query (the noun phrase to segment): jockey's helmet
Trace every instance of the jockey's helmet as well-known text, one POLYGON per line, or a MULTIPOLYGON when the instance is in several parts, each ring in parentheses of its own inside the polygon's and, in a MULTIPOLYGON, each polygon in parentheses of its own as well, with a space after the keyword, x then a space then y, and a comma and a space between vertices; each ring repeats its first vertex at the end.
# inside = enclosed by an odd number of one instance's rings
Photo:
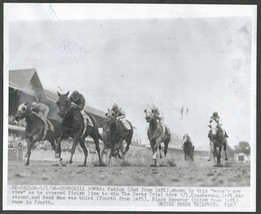
POLYGON ((76 97, 79 96, 79 92, 77 91, 73 91, 71 95, 72 97, 76 97))
POLYGON ((112 109, 113 110, 118 109, 118 105, 115 103, 114 102, 112 109))
POLYGON ((76 102, 79 97, 80 93, 77 91, 73 91, 71 95, 71 98, 74 102, 75 100, 76 102))
POLYGON ((213 112, 213 116, 218 116, 218 112, 213 112))
POLYGON ((34 102, 32 102, 31 107, 34 108, 38 105, 37 104, 34 100, 34 102))

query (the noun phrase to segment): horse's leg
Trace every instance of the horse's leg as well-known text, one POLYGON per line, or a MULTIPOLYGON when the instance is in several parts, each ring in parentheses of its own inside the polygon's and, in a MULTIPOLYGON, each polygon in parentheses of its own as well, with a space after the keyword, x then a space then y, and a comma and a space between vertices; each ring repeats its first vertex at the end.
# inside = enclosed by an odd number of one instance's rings
POLYGON ((99 158, 99 163, 101 167, 103 164, 100 152, 99 144, 99 140, 98 136, 91 135, 92 139, 93 138, 96 148, 96 150, 98 154, 99 158))
POLYGON ((60 160, 61 156, 61 143, 63 139, 64 141, 64 139, 61 135, 57 140, 57 141, 55 149, 55 158, 59 158, 60 160))
POLYGON ((50 139, 49 142, 50 142, 53 149, 55 151, 56 148, 55 141, 54 139, 50 139))
POLYGON ((107 148, 107 146, 104 142, 103 145, 104 145, 101 151, 101 157, 103 160, 104 153, 107 148))
POLYGON ((225 158, 226 162, 228 159, 227 154, 226 149, 227 151, 227 140, 225 138, 225 141, 223 145, 224 146, 225 158))
POLYGON ((80 142, 80 146, 82 147, 84 154, 84 160, 83 165, 79 165, 82 166, 86 166, 87 159, 88 155, 88 151, 85 145, 85 139, 80 139, 79 142, 80 142))
POLYGON ((217 163, 219 166, 223 166, 220 164, 221 160, 221 156, 222 144, 221 146, 220 144, 218 153, 217 158, 217 163))
POLYGON ((166 157, 168 149, 169 141, 169 139, 168 139, 164 141, 164 153, 165 157, 166 157))
POLYGON ((215 157, 213 153, 214 151, 213 147, 213 143, 210 139, 209 144, 209 158, 207 160, 209 161, 213 158, 211 157, 215 157))
POLYGON ((160 159, 162 159, 161 146, 162 145, 159 145, 159 149, 160 159))
POLYGON ((155 147, 154 147, 156 150, 154 154, 156 154, 154 158, 154 162, 156 167, 157 165, 156 160, 157 162, 157 157, 161 156, 160 155, 160 151, 159 146, 160 148, 161 139, 159 138, 157 138, 156 141, 155 147))
POLYGON ((27 154, 26 152, 25 156, 27 159, 25 165, 28 166, 30 161, 31 150, 32 146, 31 143, 32 145, 32 141, 30 139, 26 139, 27 145, 27 154))
POLYGON ((126 140, 127 146, 126 144, 125 152, 124 150, 123 155, 127 154, 126 153, 129 149, 130 143, 131 145, 131 140, 127 139, 129 140, 126 140))
POLYGON ((152 158, 154 162, 155 163, 150 166, 155 166, 156 164, 156 154, 155 150, 156 152, 155 148, 156 144, 154 140, 150 140, 150 144, 152 149, 152 154, 153 152, 152 158))
POLYGON ((75 152, 76 147, 79 140, 78 136, 76 137, 74 137, 73 140, 73 144, 71 150, 71 156, 69 162, 69 164, 72 164, 73 160, 73 156, 75 152))
MULTIPOLYGON (((125 160, 125 156, 126 150, 124 153, 123 143, 123 139, 120 145, 120 150, 122 155, 122 159, 125 160)), ((119 155, 119 157, 120 157, 120 156, 119 155)))
POLYGON ((130 131, 125 139, 127 144, 125 149, 124 154, 124 156, 129 149, 129 147, 131 143, 133 132, 133 130, 130 130, 130 131))
POLYGON ((25 164, 27 166, 29 165, 31 152, 32 148, 37 141, 38 137, 38 135, 34 135, 36 136, 33 136, 32 142, 30 139, 25 140, 27 141, 27 154, 26 152, 25 157, 27 157, 27 160, 25 164))

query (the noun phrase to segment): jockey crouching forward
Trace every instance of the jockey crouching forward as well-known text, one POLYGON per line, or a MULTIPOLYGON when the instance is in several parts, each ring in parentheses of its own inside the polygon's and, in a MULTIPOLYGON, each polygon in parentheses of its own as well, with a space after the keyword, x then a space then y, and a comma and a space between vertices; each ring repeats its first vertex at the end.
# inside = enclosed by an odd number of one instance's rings
MULTIPOLYGON (((211 124, 213 120, 214 121, 215 120, 218 125, 221 129, 223 133, 225 136, 226 137, 228 138, 228 136, 225 130, 222 126, 222 121, 219 116, 218 113, 219 112, 214 112, 210 118, 209 120, 209 124, 208 127, 211 128, 211 124)), ((210 149, 208 161, 210 161, 213 155, 213 141, 212 143, 211 138, 209 144, 210 149)), ((209 130, 208 138, 209 137, 210 139, 210 134, 211 130, 209 130)))
POLYGON ((160 112, 158 108, 154 105, 153 104, 152 110, 153 108, 155 117, 163 127, 165 129, 163 130, 170 134, 170 132, 169 128, 165 125, 163 121, 164 117, 163 116, 160 112))
POLYGON ((81 94, 77 91, 73 91, 70 97, 70 100, 73 107, 77 110, 81 112, 82 116, 83 116, 85 121, 87 121, 88 125, 93 126, 93 125, 90 118, 89 117, 85 112, 84 110, 85 104, 85 99, 82 94, 81 94))
POLYGON ((112 111, 114 111, 116 119, 117 120, 121 121, 122 125, 123 124, 125 131, 125 132, 131 129, 130 125, 129 124, 124 118, 126 117, 124 110, 121 108, 115 103, 112 108, 112 111))
POLYGON ((54 131, 54 129, 53 125, 49 120, 48 122, 47 118, 49 111, 49 107, 46 105, 42 103, 32 102, 31 107, 31 111, 35 113, 43 120, 46 125, 46 128, 48 128, 52 131, 54 131))
POLYGON ((186 147, 184 146, 187 145, 188 147, 192 147, 193 146, 192 141, 189 135, 187 133, 184 137, 183 144, 182 143, 182 148, 186 147))

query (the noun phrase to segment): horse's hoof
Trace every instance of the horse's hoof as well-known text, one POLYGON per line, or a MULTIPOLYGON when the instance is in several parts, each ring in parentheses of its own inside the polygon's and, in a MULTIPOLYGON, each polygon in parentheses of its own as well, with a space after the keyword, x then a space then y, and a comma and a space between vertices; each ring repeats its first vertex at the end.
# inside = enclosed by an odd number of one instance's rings
POLYGON ((78 165, 78 167, 87 167, 87 165, 85 164, 81 164, 83 165, 78 165))
POLYGON ((225 158, 226 161, 228 161, 228 158, 225 158))
POLYGON ((162 157, 164 156, 160 155, 160 159, 162 159, 162 157))
POLYGON ((28 164, 26 161, 25 166, 29 166, 29 162, 28 164))
POLYGON ((108 166, 103 162, 101 162, 99 166, 101 167, 106 166, 108 166))
POLYGON ((68 164, 72 164, 72 163, 71 159, 68 163, 68 164))
POLYGON ((218 164, 218 163, 213 166, 215 167, 223 167, 223 165, 222 164, 218 164))
POLYGON ((61 161, 64 159, 60 158, 60 162, 61 161))
POLYGON ((158 165, 156 164, 151 164, 150 167, 158 167, 158 165))

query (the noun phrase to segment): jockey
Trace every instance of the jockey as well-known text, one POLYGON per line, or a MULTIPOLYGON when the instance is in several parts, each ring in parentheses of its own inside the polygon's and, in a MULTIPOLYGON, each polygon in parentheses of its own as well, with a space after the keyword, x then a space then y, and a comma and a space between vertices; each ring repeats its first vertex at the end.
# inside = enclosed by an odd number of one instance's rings
POLYGON ((186 144, 190 146, 192 146, 192 142, 190 137, 187 133, 186 136, 185 134, 186 140, 184 140, 182 147, 183 149, 185 147, 185 143, 186 144))
POLYGON ((219 116, 218 113, 219 112, 213 112, 212 116, 210 118, 208 127, 210 128, 211 126, 212 121, 215 120, 222 130, 225 135, 225 137, 229 138, 228 137, 228 136, 226 132, 222 126, 222 121, 219 116))
POLYGON ((42 103, 32 102, 31 107, 31 111, 35 112, 40 118, 42 118, 47 119, 47 118, 49 111, 49 107, 46 105, 42 103))
POLYGON ((163 121, 164 119, 163 115, 161 114, 158 108, 158 106, 157 108, 154 104, 152 107, 152 108, 154 111, 155 118, 156 118, 163 127, 164 131, 166 130, 166 132, 170 134, 171 133, 169 127, 168 129, 167 125, 165 125, 163 121))
POLYGON ((73 91, 70 97, 70 101, 72 102, 72 106, 75 107, 76 110, 80 111, 82 115, 87 123, 88 124, 92 126, 93 126, 92 122, 89 116, 85 113, 84 109, 85 105, 85 99, 82 94, 81 94, 77 91, 73 91))
POLYGON ((48 122, 47 118, 49 111, 49 107, 46 105, 42 103, 32 102, 31 107, 31 111, 35 113, 46 123, 47 123, 47 124, 52 131, 54 131, 54 129, 53 125, 49 120, 48 122))
POLYGON ((81 94, 77 91, 73 91, 70 97, 70 99, 72 103, 72 104, 77 110, 82 111, 84 109, 85 105, 85 100, 82 94, 81 94))
POLYGON ((115 103, 112 108, 112 111, 115 113, 116 119, 117 120, 121 121, 125 129, 127 130, 131 129, 130 125, 128 123, 124 118, 126 117, 124 110, 121 108, 115 103))

